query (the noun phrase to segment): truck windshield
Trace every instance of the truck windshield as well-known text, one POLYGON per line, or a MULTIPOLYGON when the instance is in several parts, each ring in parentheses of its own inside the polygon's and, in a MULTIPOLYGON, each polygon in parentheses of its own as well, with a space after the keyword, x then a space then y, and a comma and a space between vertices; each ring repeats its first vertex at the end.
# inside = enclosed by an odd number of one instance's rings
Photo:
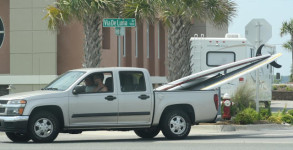
POLYGON ((85 72, 77 71, 70 71, 62 75, 49 84, 49 85, 42 89, 43 90, 54 90, 63 91, 69 88, 76 80, 82 76, 85 72))

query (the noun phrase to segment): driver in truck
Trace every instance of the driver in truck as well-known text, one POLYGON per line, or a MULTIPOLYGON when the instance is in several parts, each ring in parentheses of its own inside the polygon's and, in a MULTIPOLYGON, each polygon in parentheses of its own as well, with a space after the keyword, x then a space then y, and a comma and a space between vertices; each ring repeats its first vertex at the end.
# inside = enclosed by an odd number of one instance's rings
POLYGON ((90 93, 94 92, 95 87, 94 84, 93 77, 91 76, 87 76, 84 81, 85 81, 85 86, 86 84, 85 91, 86 93, 90 93))
POLYGON ((99 74, 95 74, 93 77, 94 83, 96 87, 94 88, 94 92, 106 92, 108 91, 107 87, 103 84, 104 77, 103 73, 97 73, 99 74))

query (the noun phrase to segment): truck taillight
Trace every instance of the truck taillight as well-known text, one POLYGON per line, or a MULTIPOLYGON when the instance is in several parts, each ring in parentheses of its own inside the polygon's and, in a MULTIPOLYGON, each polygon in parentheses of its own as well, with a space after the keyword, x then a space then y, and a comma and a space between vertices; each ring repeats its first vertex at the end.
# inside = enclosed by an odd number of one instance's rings
POLYGON ((219 104, 219 99, 218 94, 214 94, 214 101, 216 109, 218 110, 219 104))

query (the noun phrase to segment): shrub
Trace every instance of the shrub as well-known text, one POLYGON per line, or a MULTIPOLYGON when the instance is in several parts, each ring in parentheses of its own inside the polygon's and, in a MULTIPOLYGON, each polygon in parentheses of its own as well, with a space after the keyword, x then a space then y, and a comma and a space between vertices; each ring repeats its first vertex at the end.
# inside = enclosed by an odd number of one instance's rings
POLYGON ((282 122, 281 117, 275 116, 270 116, 267 120, 272 123, 281 124, 282 122))
POLYGON ((260 108, 259 114, 260 118, 258 119, 263 120, 267 120, 271 115, 271 110, 268 108, 260 108))
POLYGON ((287 104, 285 104, 285 106, 282 111, 282 115, 285 115, 287 111, 287 104))
POLYGON ((289 85, 274 85, 273 88, 273 90, 282 91, 289 91, 287 92, 292 91, 293 91, 293 87, 289 85))
POLYGON ((237 114, 234 120, 235 123, 242 124, 251 124, 258 120, 258 113, 252 108, 247 108, 237 114))
POLYGON ((291 87, 287 86, 286 89, 286 91, 290 92, 288 91, 293 91, 293 89, 291 87))
POLYGON ((289 110, 288 109, 288 114, 292 116, 293 116, 293 109, 289 110))
POLYGON ((286 114, 282 116, 281 119, 283 122, 291 124, 293 123, 293 116, 289 115, 290 114, 286 114))
POLYGON ((287 87, 286 85, 279 85, 279 87, 283 89, 287 87))
POLYGON ((247 108, 254 108, 254 110, 256 106, 255 104, 254 97, 255 97, 253 93, 254 93, 254 90, 247 84, 249 83, 245 83, 245 84, 238 87, 232 98, 232 100, 235 104, 235 107, 233 111, 235 111, 236 115, 239 111, 240 112, 247 108))

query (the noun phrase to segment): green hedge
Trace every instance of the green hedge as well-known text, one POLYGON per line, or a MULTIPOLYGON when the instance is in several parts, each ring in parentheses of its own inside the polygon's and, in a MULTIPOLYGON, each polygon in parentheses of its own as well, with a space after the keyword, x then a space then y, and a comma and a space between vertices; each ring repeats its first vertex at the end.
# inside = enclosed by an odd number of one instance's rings
POLYGON ((242 124, 251 124, 258 120, 258 113, 252 108, 247 108, 237 114, 234 120, 235 123, 242 124))

